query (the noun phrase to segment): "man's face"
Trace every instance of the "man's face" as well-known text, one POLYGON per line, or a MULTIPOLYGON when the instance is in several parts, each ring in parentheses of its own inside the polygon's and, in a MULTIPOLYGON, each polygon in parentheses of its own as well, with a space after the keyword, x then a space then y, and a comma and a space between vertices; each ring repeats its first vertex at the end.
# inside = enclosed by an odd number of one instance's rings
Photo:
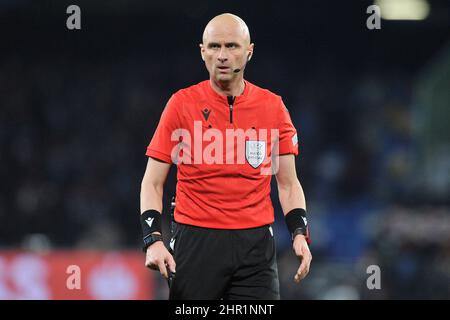
POLYGON ((247 60, 247 57, 253 52, 253 44, 250 44, 249 35, 243 32, 242 28, 239 24, 222 22, 208 25, 205 31, 202 44, 200 45, 202 57, 204 61, 211 78, 219 82, 226 82, 230 81, 240 73, 233 73, 233 69, 242 69, 247 60))

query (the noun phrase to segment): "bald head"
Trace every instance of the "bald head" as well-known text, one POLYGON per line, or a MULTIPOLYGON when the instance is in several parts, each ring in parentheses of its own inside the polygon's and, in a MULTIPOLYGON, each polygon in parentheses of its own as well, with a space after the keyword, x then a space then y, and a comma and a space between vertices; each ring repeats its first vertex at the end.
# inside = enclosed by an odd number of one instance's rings
POLYGON ((250 35, 249 30, 245 22, 237 16, 229 13, 225 13, 215 17, 210 21, 205 28, 202 41, 200 48, 202 58, 213 82, 229 86, 232 84, 242 86, 243 82, 243 71, 247 63, 251 58, 253 54, 254 44, 250 42, 250 35))
POLYGON ((202 39, 204 44, 208 42, 208 39, 214 38, 218 35, 230 35, 234 37, 237 37, 247 45, 250 44, 250 33, 248 28, 245 22, 239 17, 233 14, 229 13, 225 13, 214 17, 215 18, 211 19, 205 28, 202 39))

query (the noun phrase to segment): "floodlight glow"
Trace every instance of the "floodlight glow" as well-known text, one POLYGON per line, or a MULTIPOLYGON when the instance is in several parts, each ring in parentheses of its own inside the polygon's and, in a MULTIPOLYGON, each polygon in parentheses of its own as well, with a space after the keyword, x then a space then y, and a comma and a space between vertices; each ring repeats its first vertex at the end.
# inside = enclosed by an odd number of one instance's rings
POLYGON ((429 3, 425 0, 375 0, 374 4, 380 7, 381 14, 381 18, 388 20, 423 20, 427 18, 429 14, 430 10, 429 3))

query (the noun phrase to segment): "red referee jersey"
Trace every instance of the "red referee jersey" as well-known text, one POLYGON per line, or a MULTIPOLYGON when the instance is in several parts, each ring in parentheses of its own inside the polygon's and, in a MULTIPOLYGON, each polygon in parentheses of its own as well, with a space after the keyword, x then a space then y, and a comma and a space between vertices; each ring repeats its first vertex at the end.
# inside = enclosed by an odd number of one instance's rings
POLYGON ((277 154, 298 154, 297 134, 290 117, 281 97, 246 81, 244 92, 236 97, 231 108, 226 96, 220 95, 213 90, 208 79, 198 84, 176 92, 169 100, 161 116, 159 124, 147 149, 146 155, 169 163, 177 164, 177 180, 175 218, 176 222, 202 227, 224 229, 240 229, 257 227, 274 222, 274 212, 270 196, 270 168, 276 168, 272 155, 277 154))

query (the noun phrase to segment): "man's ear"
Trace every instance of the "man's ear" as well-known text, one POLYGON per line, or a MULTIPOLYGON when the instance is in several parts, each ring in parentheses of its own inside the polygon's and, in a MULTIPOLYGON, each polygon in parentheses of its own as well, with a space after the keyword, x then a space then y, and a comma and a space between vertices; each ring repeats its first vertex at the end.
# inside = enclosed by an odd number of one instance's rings
POLYGON ((199 44, 201 56, 203 61, 205 61, 204 54, 203 55, 204 49, 203 44, 201 43, 199 44))
POLYGON ((251 57, 252 59, 254 48, 254 43, 251 43, 248 50, 249 50, 247 61, 250 61, 251 57))

